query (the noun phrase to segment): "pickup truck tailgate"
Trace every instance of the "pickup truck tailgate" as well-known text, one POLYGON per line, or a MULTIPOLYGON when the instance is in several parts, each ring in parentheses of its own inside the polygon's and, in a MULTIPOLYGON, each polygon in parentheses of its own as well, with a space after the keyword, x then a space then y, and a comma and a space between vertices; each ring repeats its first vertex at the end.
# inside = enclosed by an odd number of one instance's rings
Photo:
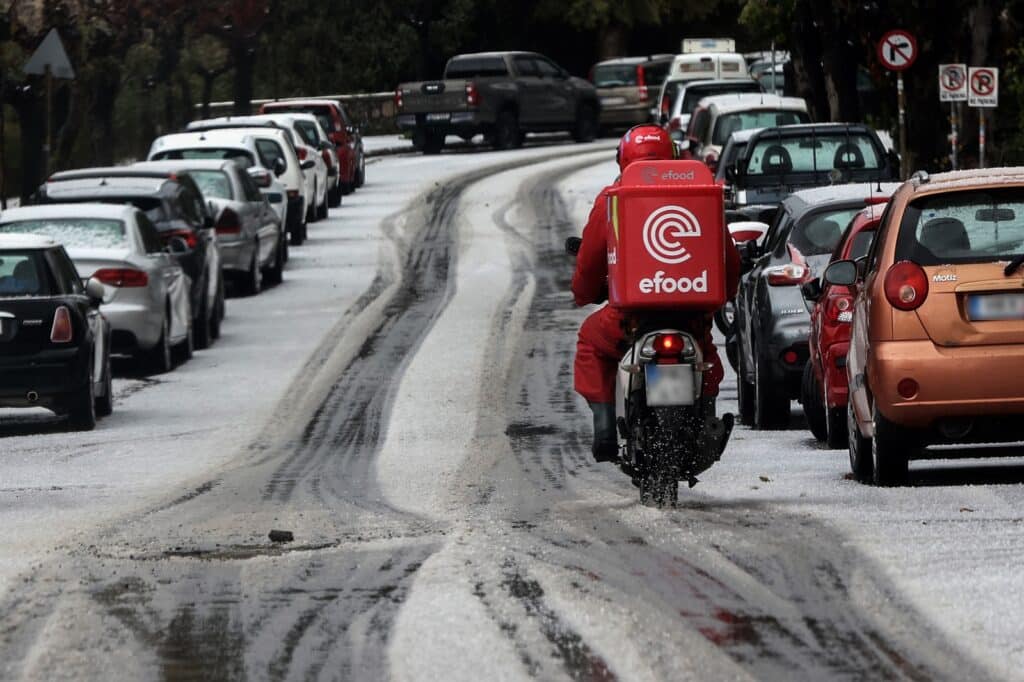
POLYGON ((404 84, 400 86, 403 100, 402 113, 407 114, 430 113, 442 113, 464 111, 468 109, 466 87, 468 82, 464 80, 447 80, 445 81, 431 81, 419 83, 404 84))

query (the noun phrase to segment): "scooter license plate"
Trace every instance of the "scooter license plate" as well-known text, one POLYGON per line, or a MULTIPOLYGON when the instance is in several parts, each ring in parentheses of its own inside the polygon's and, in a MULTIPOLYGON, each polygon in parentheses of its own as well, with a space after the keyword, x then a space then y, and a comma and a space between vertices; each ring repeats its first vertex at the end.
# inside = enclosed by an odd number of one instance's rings
POLYGON ((694 371, 692 365, 683 364, 673 365, 665 365, 647 364, 645 368, 646 401, 648 406, 657 407, 692 405, 695 401, 694 371))

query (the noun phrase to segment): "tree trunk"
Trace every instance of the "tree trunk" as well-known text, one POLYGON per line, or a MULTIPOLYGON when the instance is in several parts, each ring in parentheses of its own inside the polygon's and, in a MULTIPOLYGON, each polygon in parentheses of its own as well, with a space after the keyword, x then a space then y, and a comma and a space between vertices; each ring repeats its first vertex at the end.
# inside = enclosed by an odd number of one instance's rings
POLYGON ((624 28, 621 24, 609 24, 602 27, 599 35, 598 52, 598 60, 604 60, 620 57, 626 54, 626 32, 624 28))
POLYGON ((252 111, 253 85, 255 61, 254 52, 250 51, 248 44, 244 41, 240 41, 232 45, 231 52, 234 69, 233 88, 234 103, 233 110, 234 115, 249 115, 252 111))
POLYGON ((32 91, 18 99, 14 104, 19 123, 20 133, 20 176, 21 185, 19 194, 23 205, 43 182, 43 139, 45 135, 44 106, 41 98, 32 91))
POLYGON ((822 61, 823 57, 821 39, 810 0, 799 0, 794 7, 792 27, 790 33, 793 38, 791 46, 791 55, 794 73, 797 78, 796 95, 807 100, 812 119, 819 121, 831 120, 831 111, 822 61))

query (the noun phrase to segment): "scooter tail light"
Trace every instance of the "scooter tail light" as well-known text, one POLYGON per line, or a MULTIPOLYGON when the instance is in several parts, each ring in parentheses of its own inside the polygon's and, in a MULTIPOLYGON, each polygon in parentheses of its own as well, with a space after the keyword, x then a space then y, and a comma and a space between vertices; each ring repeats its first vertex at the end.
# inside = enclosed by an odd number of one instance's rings
POLYGON ((56 310, 51 331, 50 340, 54 343, 70 343, 73 339, 73 328, 69 309, 65 306, 60 306, 56 310))
POLYGON ((915 310, 923 304, 928 296, 929 286, 927 275, 921 266, 911 261, 900 261, 888 269, 884 281, 884 291, 887 301, 894 307, 900 310, 907 311, 915 310))

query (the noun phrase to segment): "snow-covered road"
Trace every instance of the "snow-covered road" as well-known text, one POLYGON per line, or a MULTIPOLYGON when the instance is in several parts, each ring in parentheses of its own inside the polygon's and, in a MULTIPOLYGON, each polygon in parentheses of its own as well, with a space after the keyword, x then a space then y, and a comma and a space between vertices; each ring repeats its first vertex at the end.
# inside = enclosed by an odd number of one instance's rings
MULTIPOLYGON (((285 284, 252 299, 231 299, 223 340, 159 381, 119 378, 115 415, 90 434, 67 433, 45 415, 0 414, 0 610, 0 679, 651 679, 1022 679, 1024 576, 1017 568, 1024 550, 1024 467, 1018 462, 915 465, 913 487, 882 490, 846 480, 846 452, 819 449, 803 428, 765 434, 738 428, 724 458, 671 511, 641 507, 628 478, 588 458, 588 410, 570 387, 576 328, 587 311, 573 310, 567 288, 572 265, 561 252, 565 236, 578 233, 597 191, 615 176, 608 142, 591 145, 546 144, 514 152, 385 157, 369 166, 367 186, 312 229, 309 244, 292 252, 285 284), (294 531, 294 543, 274 546, 266 539, 270 528, 294 531)), ((726 381, 722 409, 735 411, 735 377, 726 381)))

